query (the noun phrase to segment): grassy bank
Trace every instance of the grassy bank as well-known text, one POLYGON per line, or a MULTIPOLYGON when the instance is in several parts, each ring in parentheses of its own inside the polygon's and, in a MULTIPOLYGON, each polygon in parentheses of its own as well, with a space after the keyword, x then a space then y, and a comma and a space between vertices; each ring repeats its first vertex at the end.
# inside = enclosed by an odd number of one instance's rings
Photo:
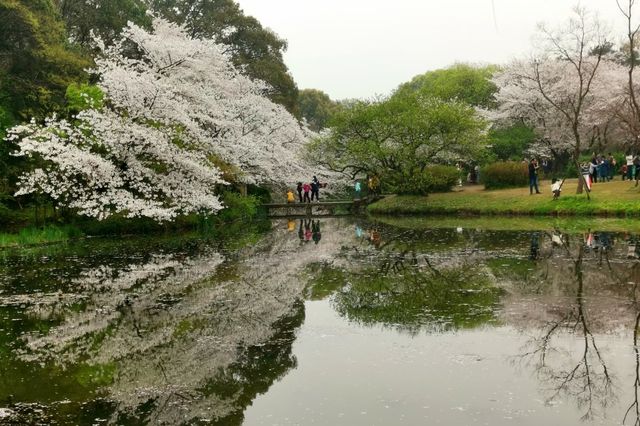
POLYGON ((588 200, 586 194, 576 195, 577 179, 565 181, 561 198, 553 202, 550 190, 550 182, 546 181, 541 183, 542 194, 529 195, 529 188, 522 188, 499 190, 484 190, 481 186, 467 187, 450 193, 432 194, 426 197, 418 196, 390 196, 369 206, 369 212, 373 214, 394 215, 419 215, 423 214, 442 215, 528 215, 583 216, 640 217, 640 188, 636 188, 633 183, 626 181, 617 181, 595 184, 591 196, 591 200, 588 200))
POLYGON ((45 244, 57 243, 66 241, 83 236, 82 230, 74 226, 62 226, 50 225, 42 228, 34 227, 28 227, 21 230, 17 233, 0 233, 0 248, 7 248, 38 245, 45 244))

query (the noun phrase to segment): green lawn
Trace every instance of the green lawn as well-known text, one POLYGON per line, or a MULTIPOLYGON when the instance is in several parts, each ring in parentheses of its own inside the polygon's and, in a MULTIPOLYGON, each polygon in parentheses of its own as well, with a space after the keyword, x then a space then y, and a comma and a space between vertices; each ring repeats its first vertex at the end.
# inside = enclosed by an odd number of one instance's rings
POLYGON ((541 188, 542 194, 529 195, 529 188, 523 188, 496 190, 484 190, 482 186, 468 186, 454 192, 433 194, 426 196, 390 196, 369 206, 369 213, 376 214, 408 215, 419 214, 493 215, 572 215, 631 216, 636 217, 640 216, 640 187, 635 187, 633 182, 617 181, 595 184, 592 189, 590 201, 585 193, 576 196, 577 179, 565 181, 560 199, 553 201, 549 181, 542 181, 541 188))

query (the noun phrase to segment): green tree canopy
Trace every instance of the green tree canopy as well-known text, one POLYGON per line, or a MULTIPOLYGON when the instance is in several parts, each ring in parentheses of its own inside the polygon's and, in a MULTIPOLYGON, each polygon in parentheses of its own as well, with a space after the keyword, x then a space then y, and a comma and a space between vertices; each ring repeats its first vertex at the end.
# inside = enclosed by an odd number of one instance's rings
MULTIPOLYGON (((74 82, 84 81, 86 77, 84 70, 90 63, 87 58, 69 46, 63 22, 52 0, 34 0, 28 1, 0 0, 0 83, 0 139, 4 137, 5 129, 21 121, 26 121, 34 117, 41 119, 53 112, 65 113, 65 95, 67 87, 74 82)), ((24 160, 9 155, 15 148, 12 142, 2 141, 0 145, 0 202, 11 202, 15 187, 17 176, 24 166, 24 160)))
POLYGON ((299 92, 298 102, 298 106, 301 116, 305 118, 311 130, 318 131, 326 127, 329 120, 339 107, 337 103, 331 100, 329 96, 320 90, 314 89, 304 89, 299 92))
POLYGON ((65 23, 68 34, 72 41, 84 47, 88 47, 91 41, 91 31, 100 36, 107 42, 111 42, 130 21, 142 26, 150 26, 151 21, 146 12, 147 8, 142 0, 102 0, 98 2, 82 0, 54 0, 65 23))
POLYGON ((437 163, 451 163, 459 159, 467 159, 479 155, 485 145, 485 123, 471 106, 456 100, 448 101, 426 96, 418 92, 406 92, 387 99, 372 102, 360 101, 337 113, 332 120, 331 134, 318 139, 312 144, 311 151, 318 161, 333 170, 350 173, 354 176, 365 173, 378 175, 384 183, 398 188, 424 174, 428 166, 437 163))
POLYGON ((26 2, 10 0, 0 0, 0 84, 0 105, 18 120, 27 120, 33 117, 41 117, 53 111, 59 110, 64 103, 65 92, 68 84, 85 79, 84 68, 89 65, 87 59, 67 45, 64 25, 54 6, 50 0, 37 0, 26 2))
POLYGON ((494 95, 498 89, 491 80, 493 74, 498 68, 494 66, 475 67, 465 64, 457 64, 448 68, 432 71, 416 76, 410 81, 399 86, 396 92, 397 96, 409 92, 415 92, 445 100, 451 100, 456 99, 474 106, 492 109, 495 105, 494 95))
POLYGON ((75 83, 68 86, 66 93, 67 105, 67 109, 70 114, 73 115, 90 108, 101 109, 104 103, 104 93, 100 88, 94 85, 82 84, 77 84, 75 83))
POLYGON ((491 146, 491 152, 495 155, 496 159, 503 161, 512 160, 523 160, 524 152, 537 138, 535 131, 530 127, 520 123, 493 129, 489 133, 489 143, 491 146))

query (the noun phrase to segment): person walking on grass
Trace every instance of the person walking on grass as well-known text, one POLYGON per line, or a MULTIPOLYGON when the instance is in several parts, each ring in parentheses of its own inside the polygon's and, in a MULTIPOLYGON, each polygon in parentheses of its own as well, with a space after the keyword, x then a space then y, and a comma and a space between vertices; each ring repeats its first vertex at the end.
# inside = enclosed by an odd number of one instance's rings
POLYGON ((627 152, 625 158, 627 169, 627 179, 632 181, 633 177, 633 168, 634 170, 633 164, 634 156, 630 153, 632 152, 627 152))
POLYGON ((591 158, 589 166, 589 173, 591 178, 591 182, 596 183, 598 182, 598 160, 596 155, 595 152, 591 158))
POLYGON ((598 167, 598 177, 600 181, 601 182, 605 182, 607 181, 608 173, 608 164, 606 159, 602 156, 600 156, 598 162, 599 162, 598 167))
POLYGON ((308 183, 304 183, 303 186, 304 196, 303 198, 304 202, 310 203, 311 202, 309 194, 311 189, 311 187, 308 183))
POLYGON ((538 171, 539 167, 536 159, 534 158, 529 162, 528 169, 529 175, 530 195, 534 194, 533 193, 533 189, 535 188, 536 194, 540 194, 538 183, 538 171))
POLYGON ((612 154, 613 153, 609 153, 608 156, 608 175, 609 181, 612 181, 615 175, 615 169, 617 164, 615 159, 612 154))

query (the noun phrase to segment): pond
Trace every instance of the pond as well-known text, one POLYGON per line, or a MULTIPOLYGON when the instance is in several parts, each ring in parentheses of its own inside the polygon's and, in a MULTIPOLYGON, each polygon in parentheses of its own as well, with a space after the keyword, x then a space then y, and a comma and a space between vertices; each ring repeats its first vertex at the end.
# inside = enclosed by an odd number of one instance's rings
POLYGON ((191 424, 252 425, 386 425, 390 424, 495 425, 601 425, 640 424, 640 285, 640 226, 635 222, 598 220, 469 219, 324 219, 308 220, 275 220, 259 234, 239 231, 232 240, 213 241, 195 236, 152 238, 88 239, 71 244, 0 252, 0 424, 121 425, 191 424))

